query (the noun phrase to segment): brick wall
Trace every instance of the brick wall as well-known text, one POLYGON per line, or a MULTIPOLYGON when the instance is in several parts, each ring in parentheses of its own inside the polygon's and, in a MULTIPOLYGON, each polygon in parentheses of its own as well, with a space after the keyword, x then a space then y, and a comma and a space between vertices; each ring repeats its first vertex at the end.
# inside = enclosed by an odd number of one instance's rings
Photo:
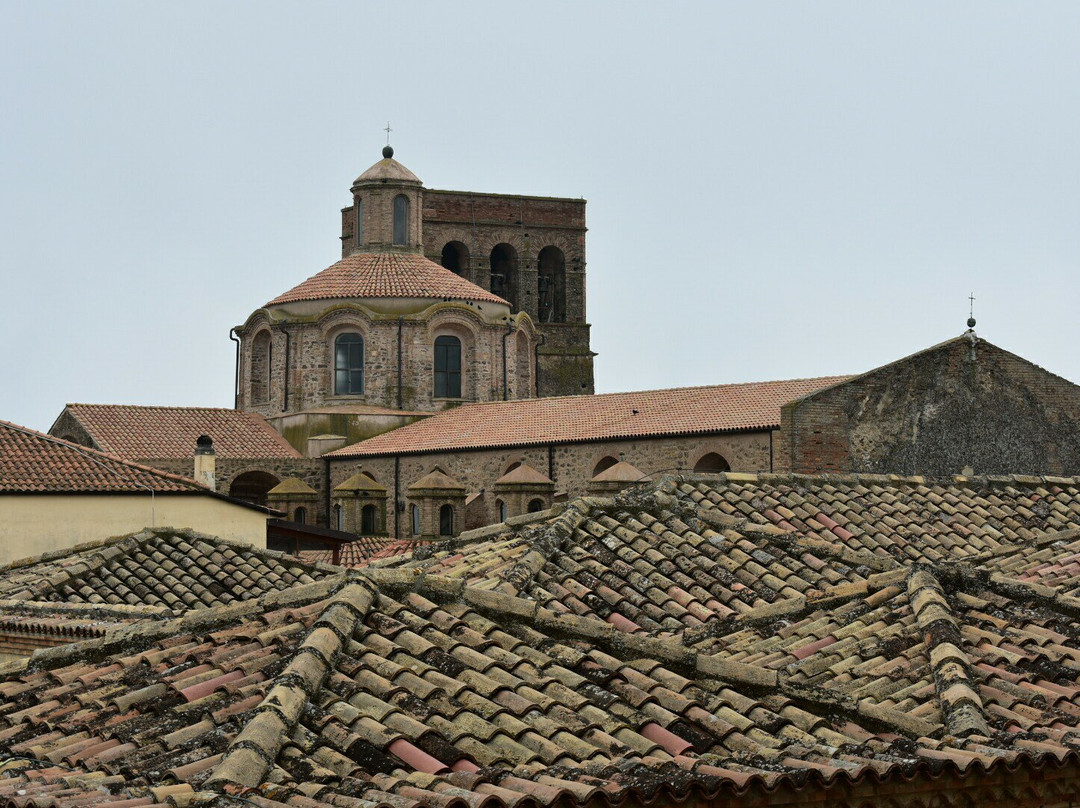
MULTIPOLYGON (((528 313, 545 339, 541 395, 573 395, 594 392, 593 362, 586 319, 585 200, 476 193, 426 189, 423 193, 422 242, 425 256, 440 264, 444 247, 453 241, 464 247, 461 276, 482 288, 491 289, 491 254, 497 245, 508 244, 516 255, 516 267, 509 280, 514 310, 528 313), (563 256, 561 275, 556 285, 562 301, 553 301, 551 310, 558 313, 562 322, 546 322, 539 304, 539 255, 546 248, 556 248, 563 256)), ((355 210, 351 207, 342 210, 343 256, 355 249, 355 210)), ((374 213, 365 208, 365 223, 374 213)))
POLYGON ((987 342, 963 336, 782 407, 781 438, 776 454, 777 469, 806 473, 829 472, 858 472, 951 475, 970 467, 976 474, 1080 474, 1080 387, 987 342))

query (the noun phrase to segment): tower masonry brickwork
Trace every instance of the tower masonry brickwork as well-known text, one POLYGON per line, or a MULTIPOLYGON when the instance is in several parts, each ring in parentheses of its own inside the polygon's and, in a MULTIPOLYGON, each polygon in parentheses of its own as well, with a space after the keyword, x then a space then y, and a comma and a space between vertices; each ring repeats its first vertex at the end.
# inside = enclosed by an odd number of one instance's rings
MULTIPOLYGON (((585 200, 579 199, 421 189, 422 211, 420 236, 425 256, 476 285, 494 292, 509 302, 514 312, 527 312, 541 334, 536 353, 538 396, 593 394, 593 354, 590 347, 590 327, 586 318, 585 200)), ((357 202, 342 210, 342 257, 349 254, 357 240, 356 211, 361 208, 364 227, 370 227, 372 212, 357 202)))

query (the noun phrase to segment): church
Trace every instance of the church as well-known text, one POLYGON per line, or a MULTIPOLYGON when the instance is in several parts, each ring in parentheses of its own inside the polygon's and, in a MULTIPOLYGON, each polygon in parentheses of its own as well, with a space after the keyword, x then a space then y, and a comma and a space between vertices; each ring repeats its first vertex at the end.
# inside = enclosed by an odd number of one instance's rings
POLYGON ((666 472, 863 472, 929 475, 1037 473, 1080 474, 1080 388, 976 336, 974 327, 945 342, 859 376, 840 376, 595 395, 586 300, 585 200, 428 189, 386 146, 380 159, 351 183, 351 204, 341 211, 341 260, 269 301, 231 331, 236 353, 235 409, 69 404, 54 422, 51 435, 201 481, 223 494, 279 510, 291 522, 358 536, 430 540, 549 508, 557 502, 585 494, 608 494, 666 472))

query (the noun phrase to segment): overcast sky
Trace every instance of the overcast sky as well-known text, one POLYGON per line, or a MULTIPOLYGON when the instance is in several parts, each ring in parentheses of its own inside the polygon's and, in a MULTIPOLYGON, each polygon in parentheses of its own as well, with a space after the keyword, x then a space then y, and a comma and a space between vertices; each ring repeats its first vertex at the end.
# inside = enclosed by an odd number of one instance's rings
POLYGON ((62 2, 0 0, 0 418, 46 430, 67 402, 232 406, 234 352, 227 333, 263 303, 340 258, 340 213, 353 178, 379 158, 389 120, 397 158, 432 188, 587 198, 588 300, 599 392, 862 372, 963 332, 973 291, 978 334, 1073 381, 1080 381, 1078 301, 1080 241, 1080 3, 958 3, 486 2, 62 2))

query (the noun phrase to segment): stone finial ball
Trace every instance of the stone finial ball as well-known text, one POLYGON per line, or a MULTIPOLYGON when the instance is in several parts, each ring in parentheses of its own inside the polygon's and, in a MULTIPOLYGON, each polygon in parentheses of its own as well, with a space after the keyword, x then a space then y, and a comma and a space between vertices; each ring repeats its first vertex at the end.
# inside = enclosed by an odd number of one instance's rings
POLYGON ((968 328, 974 328, 976 324, 976 319, 972 317, 968 317, 967 324, 968 328))
POLYGON ((382 154, 384 158, 393 158, 394 150, 389 144, 382 149, 382 154))

